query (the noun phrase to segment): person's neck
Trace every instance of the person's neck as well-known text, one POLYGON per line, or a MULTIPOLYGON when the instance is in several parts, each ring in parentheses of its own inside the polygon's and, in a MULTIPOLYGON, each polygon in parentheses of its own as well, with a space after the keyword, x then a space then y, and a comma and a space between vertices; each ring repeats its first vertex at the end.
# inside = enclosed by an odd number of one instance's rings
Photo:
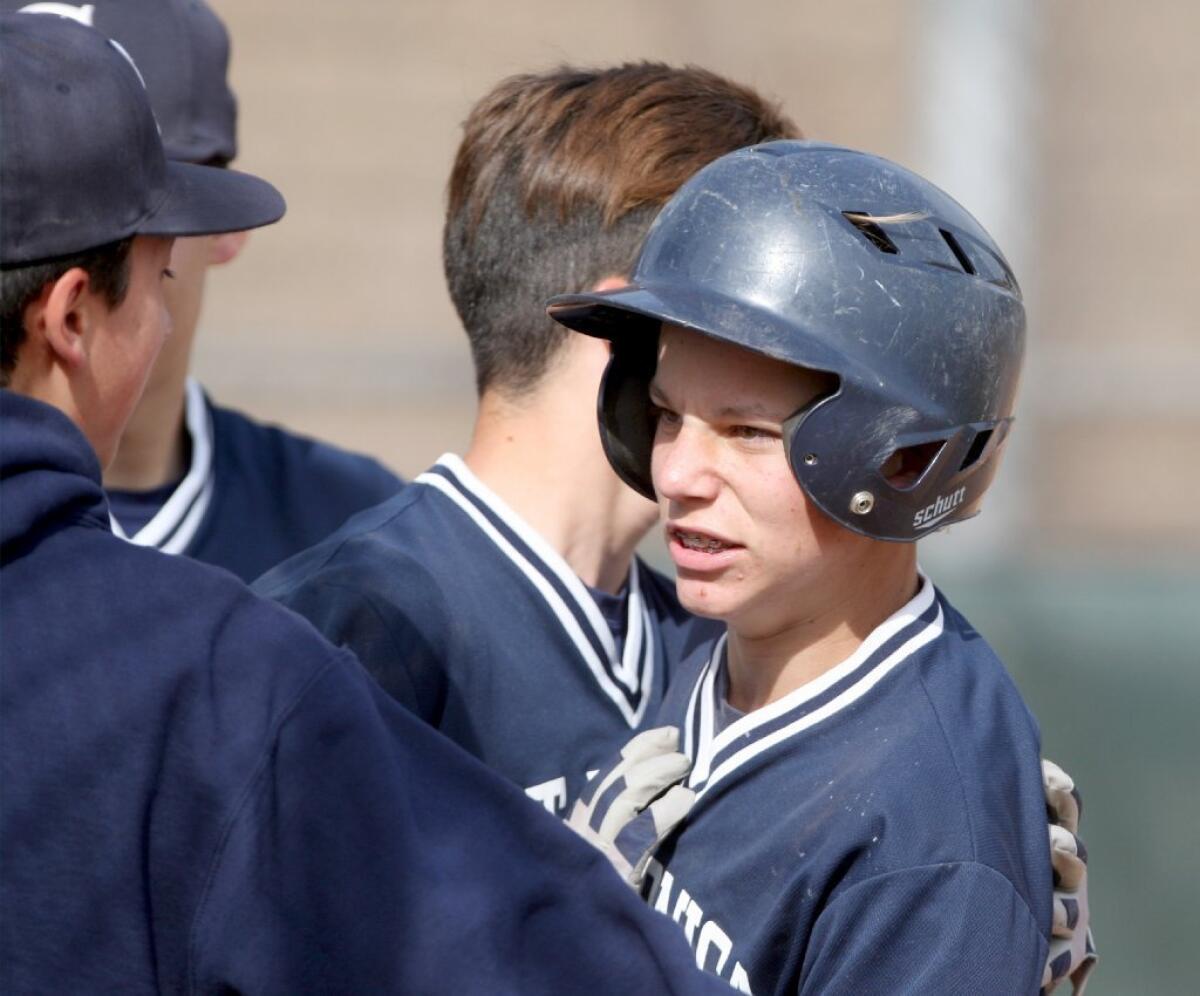
POLYGON ((741 712, 749 712, 769 704, 821 676, 854 653, 875 628, 914 597, 920 585, 914 545, 890 544, 870 567, 855 563, 840 577, 819 578, 791 604, 802 606, 801 613, 793 613, 786 623, 759 628, 750 633, 730 625, 728 637, 729 703, 741 712))
POLYGON ((616 594, 625 583, 637 545, 653 521, 653 505, 637 497, 616 478, 603 455, 594 421, 583 426, 569 415, 578 406, 578 395, 569 398, 570 388, 562 383, 538 390, 537 395, 514 403, 489 392, 484 393, 469 450, 464 457, 468 467, 551 545, 586 584, 616 594))
POLYGON ((165 486, 182 478, 186 471, 188 444, 185 420, 185 392, 186 370, 182 375, 149 385, 123 432, 116 454, 102 476, 105 489, 120 491, 147 491, 165 486))

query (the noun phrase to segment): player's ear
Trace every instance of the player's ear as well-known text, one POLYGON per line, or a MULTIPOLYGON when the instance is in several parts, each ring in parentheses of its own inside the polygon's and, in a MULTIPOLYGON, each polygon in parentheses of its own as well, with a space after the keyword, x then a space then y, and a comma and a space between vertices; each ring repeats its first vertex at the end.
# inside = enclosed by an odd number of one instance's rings
POLYGON ((56 361, 68 369, 78 368, 86 360, 88 349, 88 335, 97 318, 96 311, 103 303, 96 295, 89 293, 89 276, 83 268, 76 267, 67 271, 56 280, 46 285, 37 299, 26 310, 26 328, 31 339, 40 339, 56 361))
POLYGON ((239 255, 249 238, 249 232, 243 231, 215 235, 210 238, 208 264, 213 265, 222 265, 231 261, 239 255))
POLYGON ((591 288, 591 292, 600 292, 612 290, 617 290, 628 286, 629 282, 627 277, 614 274, 604 277, 591 288))

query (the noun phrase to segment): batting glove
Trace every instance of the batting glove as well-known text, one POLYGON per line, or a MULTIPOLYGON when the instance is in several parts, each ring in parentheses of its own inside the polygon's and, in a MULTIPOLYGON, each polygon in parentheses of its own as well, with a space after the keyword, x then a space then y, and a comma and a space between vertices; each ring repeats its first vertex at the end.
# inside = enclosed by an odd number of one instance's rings
POLYGON ((1088 978, 1096 963, 1097 957, 1090 928, 1087 888, 1087 851, 1077 834, 1081 812, 1081 800, 1072 778, 1052 761, 1042 760, 1043 781, 1049 822, 1051 859, 1054 872, 1053 915, 1051 942, 1042 980, 1043 992, 1050 993, 1065 979, 1069 978, 1076 996, 1083 994, 1088 978))
POLYGON ((687 814, 696 798, 694 792, 680 784, 690 771, 691 761, 678 751, 679 733, 676 727, 661 727, 642 732, 625 745, 615 766, 591 779, 566 822, 570 827, 604 853, 625 881, 639 891, 647 865, 659 844, 687 814))

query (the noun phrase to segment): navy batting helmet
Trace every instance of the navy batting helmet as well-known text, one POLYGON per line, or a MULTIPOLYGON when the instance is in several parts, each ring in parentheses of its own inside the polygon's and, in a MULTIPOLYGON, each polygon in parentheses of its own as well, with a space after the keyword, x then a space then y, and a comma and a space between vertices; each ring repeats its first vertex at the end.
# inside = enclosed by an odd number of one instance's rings
POLYGON ((985 230, 954 200, 926 180, 881 157, 821 143, 782 140, 728 154, 695 175, 662 210, 648 235, 628 287, 616 291, 555 297, 547 307, 552 317, 573 329, 613 341, 613 354, 600 391, 599 418, 605 450, 618 475, 639 492, 653 498, 650 463, 654 426, 647 390, 656 365, 659 323, 675 324, 794 365, 833 374, 838 387, 786 420, 783 437, 791 468, 804 491, 828 516, 856 532, 882 540, 913 541, 934 528, 972 516, 994 475, 1009 427, 1023 351, 1025 320, 1020 291, 1007 262, 985 230), (911 472, 892 474, 902 464, 911 472))

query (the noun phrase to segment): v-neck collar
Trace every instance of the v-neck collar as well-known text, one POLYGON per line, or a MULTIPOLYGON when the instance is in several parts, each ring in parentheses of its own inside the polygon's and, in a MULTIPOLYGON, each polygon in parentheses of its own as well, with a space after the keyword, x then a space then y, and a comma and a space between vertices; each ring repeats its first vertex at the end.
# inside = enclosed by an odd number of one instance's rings
POLYGON ((179 554, 186 550, 199 529, 210 504, 213 492, 213 437, 211 419, 202 389, 197 381, 189 377, 185 386, 185 421, 191 444, 191 462, 186 475, 151 519, 132 536, 127 535, 116 518, 110 514, 110 524, 114 534, 137 545, 152 547, 169 554, 179 554))
POLYGON ((684 726, 684 749, 694 763, 687 783, 702 796, 722 781, 744 771, 775 746, 802 736, 806 731, 850 706, 871 691, 887 674, 943 633, 943 612, 933 584, 922 574, 918 594, 870 633, 854 653, 829 670, 772 703, 747 713, 717 733, 715 727, 716 696, 722 694, 719 676, 727 667, 725 634, 715 642, 711 656, 695 681, 687 708, 684 726))
POLYGON ((434 488, 450 499, 519 570, 539 594, 603 692, 621 712, 631 728, 636 727, 644 716, 656 666, 654 631, 641 589, 640 566, 635 558, 629 574, 624 648, 619 655, 612 631, 588 589, 560 554, 454 454, 443 455, 431 469, 417 477, 414 482, 434 488))

